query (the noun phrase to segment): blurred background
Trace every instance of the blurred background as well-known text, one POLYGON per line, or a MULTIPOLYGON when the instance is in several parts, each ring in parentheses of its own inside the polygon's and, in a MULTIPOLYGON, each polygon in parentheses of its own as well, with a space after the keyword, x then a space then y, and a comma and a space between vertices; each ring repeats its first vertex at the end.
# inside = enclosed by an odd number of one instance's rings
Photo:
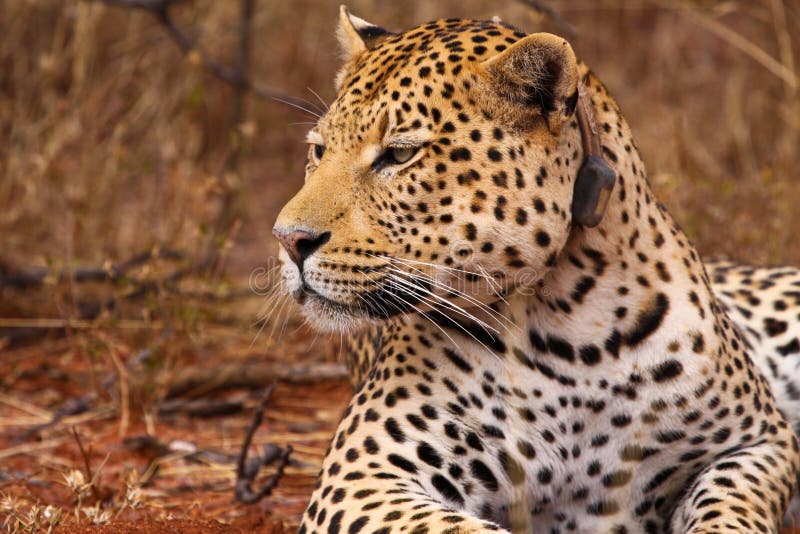
MULTIPOLYGON (((339 344, 305 329, 287 300, 270 292, 277 245, 270 233, 277 211, 302 184, 307 129, 334 94, 331 80, 340 63, 334 35, 339 2, 319 0, 66 0, 7 0, 0 3, 0 299, 0 517, 8 529, 28 530, 99 522, 121 530, 126 519, 220 521, 246 529, 273 518, 270 528, 296 525, 347 391, 339 344), (284 477, 258 508, 230 505, 237 453, 262 386, 278 381, 251 448, 294 446, 284 477), (223 455, 198 458, 198 451, 223 455), (181 440, 194 450, 175 448, 181 440)), ((724 257, 748 263, 800 265, 800 171, 800 0, 682 1, 678 0, 420 1, 351 0, 350 12, 390 30, 401 30, 438 17, 500 18, 526 30, 564 34, 617 98, 646 161, 653 188, 706 257, 724 257)), ((273 462, 259 471, 260 481, 277 471, 273 462)), ((211 532, 211 523, 187 523, 183 526, 211 532)))

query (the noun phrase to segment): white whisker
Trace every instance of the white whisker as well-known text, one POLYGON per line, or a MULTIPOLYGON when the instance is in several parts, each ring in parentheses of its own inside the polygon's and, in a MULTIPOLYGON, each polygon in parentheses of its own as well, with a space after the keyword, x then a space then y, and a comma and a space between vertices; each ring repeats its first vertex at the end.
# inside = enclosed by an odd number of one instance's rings
POLYGON ((312 116, 317 119, 320 119, 322 116, 322 114, 313 110, 309 109, 298 104, 278 97, 272 97, 272 99, 302 111, 312 116))
POLYGON ((394 274, 390 274, 390 280, 397 282, 417 293, 418 296, 434 308, 441 303, 449 309, 468 319, 476 322, 482 327, 495 333, 499 334, 498 330, 492 327, 479 318, 465 310, 459 306, 436 294, 408 280, 403 279, 394 274), (429 295, 438 300, 433 300, 423 295, 429 295))
POLYGON ((329 110, 329 106, 328 105, 322 97, 315 91, 311 88, 307 86, 307 90, 311 92, 322 104, 324 108, 325 112, 329 110))

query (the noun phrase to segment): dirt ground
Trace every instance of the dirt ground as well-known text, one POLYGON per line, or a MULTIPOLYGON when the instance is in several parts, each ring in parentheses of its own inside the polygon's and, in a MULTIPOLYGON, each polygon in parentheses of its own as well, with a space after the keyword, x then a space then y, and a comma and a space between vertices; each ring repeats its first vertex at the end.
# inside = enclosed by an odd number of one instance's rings
MULTIPOLYGON (((260 390, 210 386, 216 392, 183 394, 180 402, 202 397, 204 411, 161 413, 134 399, 121 414, 115 409, 114 390, 137 391, 132 376, 108 386, 109 398, 91 398, 87 411, 66 417, 49 426, 55 411, 39 408, 48 405, 64 407, 77 400, 87 382, 107 380, 109 370, 84 359, 72 345, 77 340, 64 337, 37 344, 32 347, 7 351, 0 365, 0 375, 14 380, 15 389, 0 394, 0 513, 18 516, 18 527, 37 525, 45 531, 51 522, 57 525, 56 532, 144 533, 149 532, 278 532, 295 530, 311 491, 325 450, 351 388, 343 378, 318 380, 315 376, 302 376, 278 383, 266 406, 263 423, 253 438, 250 453, 259 455, 265 445, 292 446, 290 461, 273 493, 253 506, 234 502, 235 461, 260 396, 260 390)), ((302 332, 271 354, 233 345, 206 348, 225 352, 227 365, 283 365, 306 337, 302 332)), ((174 364, 181 369, 196 369, 197 359, 187 358, 174 364)), ((276 471, 273 465, 263 467, 255 486, 276 471)), ((111 332, 106 341, 126 356, 111 332)), ((342 374, 334 364, 332 374, 342 374)))

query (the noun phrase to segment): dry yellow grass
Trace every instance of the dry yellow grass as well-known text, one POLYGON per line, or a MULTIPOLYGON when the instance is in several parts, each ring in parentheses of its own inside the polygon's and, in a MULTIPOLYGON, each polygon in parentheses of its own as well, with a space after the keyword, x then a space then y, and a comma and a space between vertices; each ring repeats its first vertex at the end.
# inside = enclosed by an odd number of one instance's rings
MULTIPOLYGON (((21 265, 74 262, 100 264, 160 242, 191 251, 202 249, 225 187, 242 188, 239 212, 243 225, 233 251, 238 274, 264 259, 273 247, 269 231, 275 210, 301 182, 303 149, 300 143, 308 116, 268 100, 248 99, 245 126, 231 133, 227 121, 232 90, 185 59, 149 15, 86 1, 22 0, 5 4, 0 22, 4 38, 0 46, 0 174, 0 258, 21 265), (223 173, 225 154, 238 142, 244 151, 237 173, 223 173)), ((800 263, 800 248, 793 243, 800 226, 800 189, 794 186, 800 149, 800 91, 795 63, 799 53, 800 7, 793 1, 689 3, 669 0, 560 0, 550 4, 579 30, 573 40, 576 50, 605 80, 632 124, 658 193, 706 254, 722 254, 753 263, 800 263)), ((253 76, 261 82, 314 102, 310 87, 327 99, 332 96, 331 79, 338 62, 333 36, 336 5, 324 1, 270 2, 259 0, 255 18, 253 76)), ((469 0, 433 2, 355 0, 352 11, 397 30, 440 16, 486 17, 497 14, 527 30, 560 30, 519 3, 469 0)), ((175 10, 179 24, 221 62, 234 61, 238 3, 199 0, 179 5, 175 10)))

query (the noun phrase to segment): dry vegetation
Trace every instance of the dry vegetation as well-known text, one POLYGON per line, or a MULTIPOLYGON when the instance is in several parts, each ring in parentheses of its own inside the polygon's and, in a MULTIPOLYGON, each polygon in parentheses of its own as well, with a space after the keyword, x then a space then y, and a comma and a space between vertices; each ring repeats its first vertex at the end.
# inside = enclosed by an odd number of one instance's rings
MULTIPOLYGON (((291 306, 248 290, 251 271, 271 264, 276 248, 269 232, 278 209, 302 183, 303 135, 312 117, 269 99, 245 96, 242 116, 236 116, 237 90, 202 69, 198 52, 183 55, 151 15, 94 1, 13 0, 0 3, 0 326, 0 524, 10 530, 45 530, 51 525, 111 523, 113 532, 135 530, 133 520, 183 518, 179 531, 212 531, 212 518, 249 530, 268 517, 295 525, 348 389, 337 363, 339 345, 310 335, 289 312, 291 306), (292 460, 277 490, 257 507, 231 503, 236 455, 261 385, 280 378, 255 444, 293 445, 292 460), (258 371, 232 382, 244 363, 258 371), (69 274, 77 267, 94 280, 81 282, 69 274), (273 306, 279 311, 259 320, 259 314, 273 306), (230 374, 215 371, 225 364, 230 374)), ((800 4, 795 0, 752 0, 686 3, 676 0, 553 0, 547 3, 577 30, 572 45, 608 85, 631 123, 657 192, 705 254, 755 263, 800 264, 800 195, 798 167, 800 149, 800 4)), ((320 0, 255 1, 251 73, 257 83, 308 100, 311 108, 332 97, 331 80, 338 61, 333 35, 337 3, 320 0)), ((563 31, 563 27, 519 2, 353 0, 351 11, 394 30, 442 16, 487 17, 497 15, 527 30, 563 31)), ((240 2, 180 1, 173 10, 177 24, 221 64, 237 64, 240 2)))

